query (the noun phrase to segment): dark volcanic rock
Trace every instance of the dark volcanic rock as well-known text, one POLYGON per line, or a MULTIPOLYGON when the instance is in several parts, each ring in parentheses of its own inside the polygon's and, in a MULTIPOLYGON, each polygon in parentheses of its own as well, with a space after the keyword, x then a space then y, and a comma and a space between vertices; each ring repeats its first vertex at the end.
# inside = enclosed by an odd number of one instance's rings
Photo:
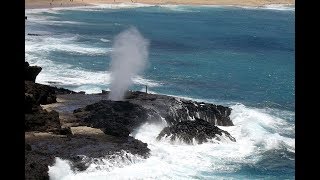
POLYGON ((32 94, 25 93, 25 102, 24 100, 25 109, 24 107, 25 113, 31 113, 33 109, 36 105, 36 101, 32 94))
MULTIPOLYGON (((148 94, 141 92, 128 92, 124 101, 137 105, 148 111, 148 121, 151 120, 155 122, 162 122, 164 119, 170 126, 181 121, 192 120, 199 118, 209 122, 214 125, 225 126, 232 126, 233 124, 229 116, 231 112, 231 108, 219 105, 216 105, 208 103, 197 102, 169 96, 156 94, 148 94)), ((82 107, 84 107, 102 100, 108 101, 108 97, 109 91, 102 91, 104 93, 83 95, 81 94, 69 94, 59 95, 59 98, 64 99, 64 103, 59 103, 59 106, 53 108, 64 114, 68 114, 69 118, 74 118, 73 114, 80 118, 79 124, 88 125, 88 123, 83 123, 86 115, 90 112, 94 112, 94 110, 84 110, 84 108, 73 111, 75 109, 82 107)), ((113 116, 121 119, 124 114, 120 111, 114 111, 102 112, 107 116, 113 116), (116 114, 120 112, 120 116, 116 114)), ((101 118, 95 118, 99 121, 105 118, 101 114, 101 118)), ((111 119, 113 117, 107 117, 107 119, 111 119)), ((121 106, 119 102, 119 106, 121 106)))
MULTIPOLYGON (((26 76, 25 80, 25 138, 26 142, 25 147, 25 179, 49 179, 48 172, 48 166, 52 166, 56 157, 71 161, 72 170, 83 171, 93 162, 100 158, 106 159, 116 157, 113 155, 118 155, 117 159, 124 159, 129 157, 129 162, 132 155, 139 155, 139 158, 148 158, 150 150, 147 144, 128 136, 132 130, 150 117, 148 113, 153 114, 152 110, 148 110, 138 105, 127 102, 102 102, 90 105, 84 108, 77 110, 75 114, 80 119, 83 124, 101 128, 104 133, 99 130, 100 134, 91 133, 91 131, 75 134, 68 125, 64 124, 61 125, 58 112, 54 110, 50 111, 44 110, 41 105, 51 104, 56 102, 56 94, 65 95, 76 94, 86 96, 84 91, 77 93, 63 88, 59 88, 35 83, 36 77, 42 68, 34 66, 30 67, 26 61, 25 68, 25 72, 26 76), (133 154, 128 156, 127 153, 133 154)), ((72 109, 71 112, 75 109, 73 106, 65 109, 72 109)), ((78 131, 83 132, 83 128, 78 131)))
POLYGON ((55 91, 56 94, 75 94, 78 93, 64 88, 60 88, 52 87, 55 91))
POLYGON ((130 132, 127 127, 122 124, 112 121, 111 120, 106 128, 102 128, 103 132, 106 134, 107 134, 120 137, 128 137, 130 133, 130 132))
POLYGON ((59 118, 59 113, 55 111, 47 112, 46 110, 42 110, 40 109, 35 113, 31 113, 25 114, 25 131, 40 131, 45 132, 54 131, 60 131, 61 127, 60 121, 59 118))
POLYGON ((56 96, 55 89, 50 86, 40 84, 29 81, 25 81, 25 93, 29 94, 33 94, 32 95, 35 100, 36 105, 44 104, 48 104, 57 102, 56 100, 56 96))
POLYGON ((41 72, 42 68, 38 66, 29 66, 29 63, 27 62, 25 62, 24 71, 24 78, 25 80, 35 82, 36 76, 41 72))
POLYGON ((54 157, 46 157, 46 155, 48 154, 37 151, 35 151, 31 150, 31 146, 28 144, 26 144, 25 153, 25 180, 49 180, 48 170, 48 163, 49 165, 52 161, 54 157))
POLYGON ((25 81, 25 93, 32 95, 35 100, 35 104, 38 105, 42 104, 43 105, 47 104, 56 103, 56 95, 59 94, 76 94, 76 92, 63 88, 59 88, 41 84, 35 83, 31 81, 25 81))
POLYGON ((152 115, 157 115, 154 111, 146 109, 139 105, 130 103, 131 102, 119 101, 102 100, 98 102, 90 105, 89 105, 84 108, 81 108, 74 110, 75 117, 79 118, 81 122, 85 125, 97 128, 101 128, 105 133, 111 135, 124 137, 129 135, 132 130, 140 125, 144 122, 153 117, 152 115))
POLYGON ((33 36, 41 36, 41 34, 29 33, 26 35, 33 36))
POLYGON ((164 95, 153 94, 149 94, 141 92, 128 92, 126 98, 130 102, 134 104, 138 104, 147 109, 152 109, 157 112, 161 117, 165 118, 170 125, 175 124, 181 121, 192 120, 196 118, 202 119, 214 125, 227 126, 234 126, 229 116, 231 112, 231 108, 219 105, 215 105, 207 103, 193 101, 164 95))
POLYGON ((210 139, 214 138, 218 140, 221 138, 216 135, 222 136, 223 135, 232 141, 236 141, 234 137, 233 137, 226 131, 222 130, 216 126, 208 122, 201 119, 196 118, 196 120, 194 121, 183 121, 169 127, 164 128, 160 133, 157 138, 159 140, 163 137, 168 137, 169 135, 172 141, 179 139, 187 143, 192 144, 194 138, 199 144, 206 142, 210 139))
POLYGON ((81 94, 85 94, 85 91, 80 91, 77 93, 81 94))
POLYGON ((70 129, 61 129, 60 119, 59 118, 59 114, 57 111, 53 111, 49 112, 43 109, 39 104, 50 104, 56 102, 56 91, 64 92, 68 92, 69 90, 52 87, 45 85, 40 84, 29 81, 25 81, 25 99, 24 103, 25 111, 25 131, 34 131, 49 132, 53 132, 59 134, 71 134, 70 129))
POLYGON ((118 154, 121 158, 126 158, 125 153, 130 153, 134 155, 137 155, 142 158, 146 158, 149 156, 150 150, 147 146, 147 144, 135 139, 131 137, 125 138, 120 138, 103 134, 97 135, 91 135, 79 134, 68 137, 55 135, 35 135, 32 133, 26 133, 26 142, 27 144, 25 150, 25 175, 26 179, 49 179, 48 172, 48 166, 52 166, 55 161, 55 156, 65 160, 69 160, 71 163, 71 168, 74 170, 81 171, 86 170, 91 163, 100 158, 108 159, 113 157, 118 154))
POLYGON ((47 163, 43 161, 43 159, 41 155, 30 152, 26 152, 25 155, 25 180, 49 180, 48 169, 49 171, 48 165, 47 163))
POLYGON ((72 135, 72 132, 70 127, 61 127, 61 129, 59 129, 58 134, 63 135, 72 135))

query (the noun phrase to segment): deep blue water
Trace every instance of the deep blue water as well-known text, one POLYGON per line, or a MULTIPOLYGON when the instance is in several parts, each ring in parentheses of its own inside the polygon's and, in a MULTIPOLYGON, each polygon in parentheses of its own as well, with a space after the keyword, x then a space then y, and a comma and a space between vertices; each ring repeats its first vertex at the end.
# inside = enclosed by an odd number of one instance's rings
MULTIPOLYGON (((248 107, 262 109, 268 114, 284 120, 290 126, 294 128, 295 92, 295 10, 252 9, 237 7, 156 6, 149 7, 125 8, 112 9, 108 8, 83 8, 68 10, 27 11, 26 33, 40 33, 44 36, 26 36, 26 60, 33 64, 39 64, 43 69, 36 81, 42 83, 55 83, 56 85, 76 90, 84 90, 88 92, 99 92, 103 89, 109 88, 109 79, 105 75, 108 70, 111 59, 110 54, 113 38, 122 31, 132 26, 136 27, 146 39, 150 41, 148 66, 131 88, 133 90, 142 90, 147 83, 151 92, 174 95, 227 104, 240 103, 248 107)), ((270 152, 264 157, 270 157, 275 161, 269 162, 271 158, 263 158, 254 165, 245 163, 234 173, 215 173, 214 177, 239 178, 263 178, 278 179, 280 175, 291 180, 294 176, 294 153, 284 150, 290 158, 279 162, 279 154, 267 151, 262 153, 270 152)), ((295 139, 294 129, 287 134, 272 126, 268 132, 281 134, 281 136, 295 139)), ((202 172, 210 177, 210 171, 202 172)))

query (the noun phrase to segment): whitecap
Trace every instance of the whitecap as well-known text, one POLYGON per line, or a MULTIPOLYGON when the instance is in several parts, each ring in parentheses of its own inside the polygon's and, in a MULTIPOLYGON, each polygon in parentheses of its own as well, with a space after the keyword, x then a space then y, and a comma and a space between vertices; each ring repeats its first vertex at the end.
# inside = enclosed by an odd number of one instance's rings
POLYGON ((258 9, 264 10, 268 10, 285 11, 295 11, 295 7, 294 5, 282 4, 269 4, 271 5, 255 6, 232 6, 235 7, 247 9, 249 9, 260 10, 258 9))
MULTIPOLYGON (((49 170, 48 172, 50 179, 55 180, 62 180, 75 179, 79 180, 94 179, 94 180, 99 179, 106 179, 106 175, 111 171, 117 171, 117 169, 134 164, 143 160, 142 156, 132 154, 122 150, 122 151, 116 153, 112 155, 106 155, 105 157, 97 158, 92 158, 89 163, 90 163, 89 167, 83 172, 75 172, 71 170, 71 163, 67 160, 63 160, 58 157, 55 158, 55 162, 53 166, 49 166, 49 170)), ((82 155, 82 158, 89 158, 87 157, 82 155)), ((119 177, 123 178, 123 175, 119 177)))
POLYGON ((284 11, 295 11, 295 7, 294 5, 278 4, 269 4, 271 5, 266 5, 262 7, 265 9, 275 10, 284 11))
POLYGON ((110 40, 102 38, 101 37, 100 41, 105 42, 110 42, 110 40))
POLYGON ((109 9, 115 9, 132 8, 149 7, 155 6, 155 5, 140 3, 127 3, 111 4, 95 4, 93 2, 93 5, 95 5, 95 8, 100 8, 104 9, 102 8, 109 9))
POLYGON ((168 4, 164 5, 160 5, 158 6, 172 11, 181 12, 200 12, 200 11, 195 9, 195 7, 199 7, 201 6, 183 5, 177 5, 168 4))
MULTIPOLYGON (((244 164, 253 165, 259 162, 263 157, 263 153, 273 149, 287 148, 287 151, 294 152, 295 147, 294 138, 290 138, 282 136, 278 133, 269 132, 269 129, 274 129, 281 132, 281 126, 288 122, 280 118, 267 114, 259 109, 250 108, 240 104, 232 106, 233 110, 230 116, 235 125, 233 126, 220 126, 218 127, 229 132, 232 136, 236 138, 237 142, 222 142, 218 143, 214 141, 208 143, 188 145, 178 140, 173 143, 165 138, 159 141, 155 139, 162 129, 168 125, 165 123, 145 123, 130 135, 140 140, 147 143, 151 151, 150 157, 146 159, 141 159, 131 164, 127 164, 123 163, 121 167, 120 166, 106 170, 100 170, 97 168, 89 173, 88 171, 70 176, 65 179, 80 179, 84 177, 91 179, 101 179, 107 177, 111 179, 192 179, 196 177, 201 179, 208 178, 203 172, 210 172, 210 178, 217 177, 222 173, 233 173, 240 169, 244 164)), ((106 158, 104 164, 109 161, 106 158)))
POLYGON ((54 51, 66 52, 72 54, 93 55, 106 55, 112 51, 112 48, 107 48, 95 47, 91 45, 81 43, 77 42, 77 41, 79 37, 78 35, 72 35, 68 34, 56 36, 53 35, 49 36, 46 34, 40 34, 43 36, 33 36, 31 37, 27 36, 26 38, 25 45, 25 49, 26 53, 38 52, 47 53, 54 51))

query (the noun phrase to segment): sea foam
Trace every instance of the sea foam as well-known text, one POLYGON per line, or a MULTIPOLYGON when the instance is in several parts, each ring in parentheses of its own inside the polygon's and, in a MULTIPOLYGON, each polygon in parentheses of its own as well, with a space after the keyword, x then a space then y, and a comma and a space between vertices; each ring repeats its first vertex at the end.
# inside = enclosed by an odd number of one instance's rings
MULTIPOLYGON (((272 130, 280 131, 283 126, 292 126, 292 124, 287 124, 287 121, 278 117, 265 113, 263 109, 259 109, 247 107, 241 104, 237 104, 230 107, 233 109, 230 117, 235 125, 227 127, 223 126, 218 127, 227 131, 238 140, 235 142, 224 142, 219 144, 210 142, 201 144, 188 145, 182 142, 177 142, 173 143, 168 140, 164 139, 157 141, 156 138, 160 131, 167 125, 163 123, 156 124, 146 123, 135 131, 130 135, 144 142, 148 143, 148 146, 151 150, 151 156, 147 159, 141 159, 133 163, 127 164, 113 168, 88 172, 90 170, 80 173, 75 173, 65 179, 83 179, 84 177, 88 179, 101 179, 105 177, 113 179, 187 179, 208 178, 204 172, 210 172, 210 178, 221 178, 220 174, 227 173, 234 173, 241 169, 243 165, 258 166, 262 159, 264 154, 276 150, 283 152, 295 152, 295 143, 293 138, 282 136, 272 130)), ((288 156, 286 160, 293 161, 292 157, 288 156)), ((105 164, 100 166, 105 166, 109 160, 105 159, 105 164)), ((60 164, 53 166, 57 168, 60 164)), ((287 129, 293 133, 292 129, 287 129)))
MULTIPOLYGON (((77 91, 84 91, 87 93, 97 93, 109 88, 110 80, 111 82, 110 74, 107 70, 103 71, 92 71, 81 68, 76 68, 72 65, 67 63, 61 63, 55 62, 50 59, 50 53, 57 52, 66 53, 70 55, 105 56, 107 56, 112 50, 112 48, 103 48, 79 42, 78 41, 81 37, 80 35, 62 34, 63 35, 26 36, 25 47, 25 52, 26 60, 32 65, 37 65, 42 67, 42 71, 37 77, 36 82, 44 84, 51 84, 48 82, 52 82, 56 85, 61 86, 66 86, 77 91)), ((152 87, 160 86, 161 84, 155 81, 143 78, 142 76, 135 76, 133 79, 133 83, 139 85, 145 85, 152 87)), ((48 34, 44 30, 41 34, 48 34)))

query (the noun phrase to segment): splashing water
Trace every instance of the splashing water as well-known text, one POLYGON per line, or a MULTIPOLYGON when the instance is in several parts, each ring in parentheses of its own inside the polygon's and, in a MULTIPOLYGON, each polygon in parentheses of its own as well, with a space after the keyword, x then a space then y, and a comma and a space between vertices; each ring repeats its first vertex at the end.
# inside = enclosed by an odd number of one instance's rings
MULTIPOLYGON (((64 180, 77 179, 77 180, 88 179, 96 180, 99 179, 209 179, 258 179, 266 175, 265 173, 284 173, 279 175, 279 179, 293 179, 291 174, 282 172, 285 167, 293 166, 294 160, 295 144, 294 139, 277 133, 280 129, 291 135, 294 131, 294 127, 288 124, 286 120, 266 113, 260 109, 248 108, 241 104, 230 106, 233 110, 230 117, 236 126, 219 126, 219 128, 227 131, 237 139, 237 142, 227 142, 215 143, 211 142, 200 144, 188 145, 178 141, 173 143, 168 139, 156 140, 157 136, 163 128, 167 126, 165 122, 157 124, 147 123, 137 129, 130 135, 148 144, 151 151, 151 156, 145 160, 130 154, 129 159, 136 159, 133 161, 121 160, 115 161, 106 159, 100 164, 91 164, 89 168, 83 172, 73 172, 69 170, 63 170, 66 165, 59 160, 50 168, 49 174, 51 178, 59 178, 63 177, 64 180), (272 159, 283 165, 277 166, 273 163, 269 164, 268 159, 272 159), (99 169, 95 168, 99 165, 99 169), (64 172, 64 175, 59 175, 64 172)), ((267 174, 271 177, 277 179, 277 177, 267 174)), ((69 165, 66 169, 71 169, 69 165)), ((127 158, 127 156, 122 157, 127 158)))

